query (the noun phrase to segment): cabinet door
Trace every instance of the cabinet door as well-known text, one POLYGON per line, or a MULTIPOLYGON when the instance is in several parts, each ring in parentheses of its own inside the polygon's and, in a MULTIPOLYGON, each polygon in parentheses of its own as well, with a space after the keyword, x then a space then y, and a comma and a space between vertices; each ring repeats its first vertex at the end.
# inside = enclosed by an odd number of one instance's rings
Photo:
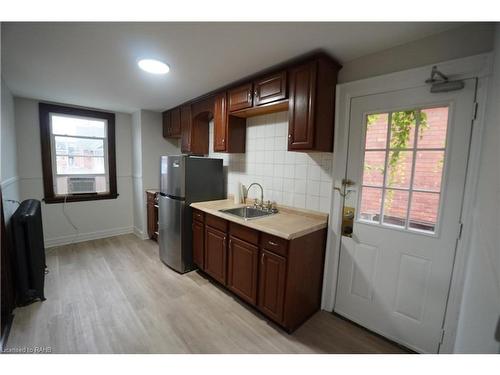
POLYGON ((258 264, 258 247, 234 237, 230 235, 229 245, 228 268, 228 281, 227 281, 229 289, 248 302, 255 305, 257 302, 258 264))
POLYGON ((214 108, 214 151, 219 151, 221 152, 226 151, 227 139, 227 122, 228 118, 227 113, 227 102, 226 93, 221 93, 216 95, 215 99, 214 108))
POLYGON ((289 71, 289 131, 288 150, 305 150, 314 148, 314 124, 315 114, 314 112, 317 70, 317 61, 313 61, 293 68, 289 71))
POLYGON ((165 138, 169 138, 171 135, 171 116, 170 111, 166 111, 162 113, 163 137, 165 138))
POLYGON ((191 105, 183 105, 180 110, 181 134, 181 153, 191 153, 191 128, 192 130, 191 105))
POLYGON ((233 89, 228 91, 229 103, 229 112, 231 112, 251 107, 253 106, 253 83, 249 83, 233 89))
POLYGON ((227 257, 226 238, 226 234, 209 226, 205 226, 205 265, 204 271, 216 280, 225 285, 226 283, 226 263, 227 257))
POLYGON ((204 270, 204 225, 198 221, 194 220, 192 224, 192 236, 193 258, 194 263, 201 269, 204 270))
POLYGON ((180 108, 175 108, 170 111, 171 113, 171 129, 170 136, 173 137, 180 138, 181 136, 181 115, 180 108))
POLYGON ((283 71, 270 76, 268 76, 254 82, 255 91, 254 94, 254 104, 257 106, 265 104, 284 99, 286 98, 286 71, 283 71))
POLYGON ((261 249, 260 257, 259 284, 259 297, 258 306, 260 310, 270 317, 278 322, 283 321, 283 314, 285 287, 286 259, 282 257, 261 249))

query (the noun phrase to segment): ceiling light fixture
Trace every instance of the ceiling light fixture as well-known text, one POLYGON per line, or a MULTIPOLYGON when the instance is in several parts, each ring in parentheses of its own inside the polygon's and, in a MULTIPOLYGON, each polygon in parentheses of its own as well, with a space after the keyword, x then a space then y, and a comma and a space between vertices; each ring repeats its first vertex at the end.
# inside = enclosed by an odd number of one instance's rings
POLYGON ((138 66, 143 70, 149 73, 156 74, 165 74, 169 72, 170 68, 168 65, 158 60, 152 59, 142 59, 138 61, 138 66))

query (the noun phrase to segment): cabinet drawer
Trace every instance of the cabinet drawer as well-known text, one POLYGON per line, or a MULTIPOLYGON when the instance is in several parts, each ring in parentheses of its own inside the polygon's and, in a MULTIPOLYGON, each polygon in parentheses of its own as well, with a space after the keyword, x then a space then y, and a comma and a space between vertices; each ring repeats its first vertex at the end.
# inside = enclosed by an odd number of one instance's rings
POLYGON ((230 221, 229 231, 231 235, 252 244, 258 245, 259 236, 259 232, 256 230, 231 222, 230 221))
POLYGON ((227 221, 221 218, 211 215, 207 214, 206 217, 206 223, 207 225, 220 230, 220 231, 227 232, 227 221))
POLYGON ((200 222, 204 222, 204 213, 201 211, 194 209, 193 208, 192 215, 193 220, 196 220, 200 222))
POLYGON ((261 243, 261 247, 269 251, 283 256, 287 256, 288 241, 279 237, 273 236, 262 232, 261 243))

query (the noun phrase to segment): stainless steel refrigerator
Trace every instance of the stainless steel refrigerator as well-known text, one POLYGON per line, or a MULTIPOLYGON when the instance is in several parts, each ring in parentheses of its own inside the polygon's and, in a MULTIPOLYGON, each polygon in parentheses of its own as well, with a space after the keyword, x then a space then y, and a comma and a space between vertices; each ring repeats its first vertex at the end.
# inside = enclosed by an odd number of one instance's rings
POLYGON ((223 159, 217 159, 179 155, 177 156, 161 156, 161 176, 159 204, 159 235, 160 257, 163 263, 181 273, 188 272, 194 268, 192 257, 192 213, 190 204, 194 202, 224 199, 223 159))

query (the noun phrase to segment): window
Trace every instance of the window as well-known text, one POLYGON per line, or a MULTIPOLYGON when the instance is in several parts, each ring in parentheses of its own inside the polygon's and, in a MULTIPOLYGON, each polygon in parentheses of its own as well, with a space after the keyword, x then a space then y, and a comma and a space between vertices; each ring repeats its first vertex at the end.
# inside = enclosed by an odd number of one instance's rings
POLYGON ((115 141, 114 123, 116 117, 111 113, 40 103, 39 107, 45 203, 52 203, 105 199, 112 199, 117 198, 116 175, 115 141))
POLYGON ((365 222, 429 233, 435 233, 438 220, 445 157, 448 120, 448 107, 438 107, 372 114, 366 116, 366 132, 360 207, 358 219, 365 222))

